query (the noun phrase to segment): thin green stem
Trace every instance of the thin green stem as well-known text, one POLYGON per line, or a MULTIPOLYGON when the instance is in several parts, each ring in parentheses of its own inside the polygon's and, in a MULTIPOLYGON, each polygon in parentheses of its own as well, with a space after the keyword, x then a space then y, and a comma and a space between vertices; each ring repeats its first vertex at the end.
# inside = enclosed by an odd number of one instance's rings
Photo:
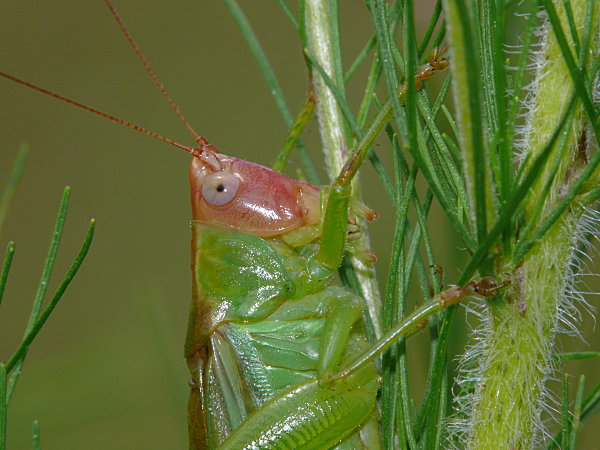
POLYGON ((568 387, 568 376, 566 373, 563 377, 562 388, 561 411, 561 430, 562 436, 561 449, 569 449, 570 447, 568 439, 569 439, 570 435, 569 431, 571 427, 570 415, 569 410, 568 387))
POLYGON ((41 441, 40 429, 38 420, 34 420, 32 428, 33 428, 32 437, 32 446, 33 450, 42 450, 41 441))
POLYGON ((8 404, 7 389, 8 373, 7 364, 4 362, 0 362, 0 450, 5 450, 7 442, 7 416, 8 404))
MULTIPOLYGON (((11 374, 8 387, 8 398, 11 398, 20 375, 21 371, 29 345, 39 330, 43 323, 40 323, 40 312, 47 290, 49 281, 55 262, 59 244, 61 240, 69 202, 71 187, 66 187, 63 192, 55 225, 53 232, 47 257, 45 262, 37 292, 32 307, 23 339, 19 348, 10 360, 8 365, 8 369, 11 374)), ((49 314, 55 305, 50 309, 51 301, 42 315, 49 314)), ((66 288, 72 279, 68 279, 63 291, 63 293, 66 288)), ((93 236, 93 227, 91 224, 91 231, 93 236)), ((59 286, 59 291, 65 282, 59 286)))
POLYGON ((54 229, 52 235, 51 241, 34 301, 32 307, 26 328, 25 334, 29 333, 34 324, 37 320, 48 286, 53 269, 64 228, 68 207, 71 190, 67 185, 63 192, 54 229))
POLYGON ((591 98, 590 94, 587 90, 588 83, 586 81, 585 72, 577 65, 570 49, 569 44, 562 28, 560 20, 553 3, 549 0, 541 0, 544 2, 549 19, 552 25, 552 30, 559 46, 563 57, 565 61, 566 68, 571 76, 573 85, 582 102, 584 108, 589 117, 590 123, 595 132, 596 136, 600 135, 600 121, 591 98))
MULTIPOLYGON (((600 381, 598 381, 583 399, 581 403, 581 407, 580 422, 583 422, 597 407, 600 402, 600 381)), ((558 447, 559 443, 562 442, 562 438, 563 430, 561 430, 553 437, 551 441, 547 447, 548 450, 552 450, 558 447)), ((579 394, 579 388, 578 390, 578 396, 579 394)))
POLYGON ((0 234, 1 234, 3 226, 10 204, 22 175, 29 150, 29 146, 26 144, 21 144, 18 150, 13 167, 10 174, 9 179, 0 199, 0 234))
POLYGON ((580 377, 577 390, 573 414, 573 419, 571 429, 571 434, 569 440, 570 445, 572 449, 576 449, 576 439, 580 424, 581 420, 581 414, 583 405, 585 386, 585 375, 582 374, 580 377))
MULTIPOLYGON (((80 268, 89 250, 94 235, 95 225, 95 220, 91 219, 84 241, 76 257, 55 292, 52 298, 45 309, 28 330, 20 345, 5 366, 9 372, 21 365, 25 357, 29 347, 55 308, 80 268)), ((11 377, 11 383, 13 387, 16 381, 11 377)))
POLYGON ((477 244, 484 240, 487 231, 488 212, 487 207, 489 193, 488 188, 489 171, 488 147, 483 135, 484 126, 483 121, 484 115, 481 110, 481 63, 477 47, 477 41, 473 23, 476 18, 476 14, 467 4, 464 0, 445 0, 443 3, 446 22, 449 32, 449 42, 452 49, 452 56, 450 63, 454 81, 454 99, 457 120, 460 132, 459 137, 462 152, 467 189, 470 199, 471 225, 472 232, 476 237, 477 244))
POLYGON ((312 116, 316 105, 315 98, 310 91, 308 97, 301 110, 295 120, 293 125, 290 129, 283 146, 277 156, 272 168, 277 171, 282 172, 287 164, 288 159, 291 151, 296 145, 299 138, 306 125, 312 116))
POLYGON ((299 25, 298 21, 288 6, 285 0, 277 0, 280 6, 290 21, 290 22, 294 28, 295 29, 299 31, 300 26, 299 25))
MULTIPOLYGON (((304 14, 304 21, 308 52, 320 69, 313 67, 313 78, 322 143, 330 179, 334 179, 343 167, 349 136, 347 126, 333 91, 326 83, 319 69, 331 80, 330 85, 337 88, 339 100, 345 100, 344 76, 342 67, 337 12, 337 2, 332 0, 307 0, 303 2, 304 14)), ((381 327, 379 313, 381 306, 381 300, 373 266, 353 257, 352 264, 356 272, 367 307, 369 318, 372 323, 376 336, 381 336, 381 327)), ((369 237, 364 222, 362 226, 361 246, 369 248, 369 237)), ((358 195, 358 181, 354 180, 354 194, 358 195)), ((369 153, 367 147, 365 154, 369 153)))
POLYGON ((429 42, 437 24, 442 11, 442 7, 441 0, 437 0, 437 1, 423 38, 419 46, 418 51, 418 55, 422 56, 427 48, 429 42))
POLYGON ((321 74, 326 74, 330 80, 330 84, 337 88, 338 98, 345 99, 344 85, 336 83, 340 76, 336 71, 340 69, 339 58, 339 48, 335 47, 334 43, 339 41, 333 36, 337 36, 337 23, 332 23, 334 16, 337 17, 333 3, 326 0, 305 0, 305 22, 308 45, 308 53, 313 61, 317 63, 320 68, 313 71, 313 81, 318 102, 317 106, 323 150, 325 154, 328 170, 331 180, 340 171, 344 163, 348 140, 345 134, 346 127, 344 123, 343 116, 335 94, 331 89, 321 74))
POLYGON ((1 273, 0 274, 0 306, 2 303, 2 301, 7 282, 8 277, 12 262, 15 250, 15 243, 12 241, 7 244, 7 247, 1 273))
POLYGON ((590 352, 574 352, 560 353, 555 355, 555 359, 563 361, 574 360, 586 359, 600 357, 600 352, 588 351, 590 352))

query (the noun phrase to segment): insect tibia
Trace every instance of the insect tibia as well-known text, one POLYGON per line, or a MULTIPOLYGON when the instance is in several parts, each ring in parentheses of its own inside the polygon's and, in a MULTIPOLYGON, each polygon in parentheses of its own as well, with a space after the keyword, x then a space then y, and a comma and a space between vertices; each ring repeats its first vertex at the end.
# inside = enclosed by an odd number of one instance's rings
POLYGON ((365 246, 362 239, 361 218, 370 221, 374 220, 378 217, 376 213, 359 200, 351 197, 351 185, 334 184, 331 188, 324 188, 321 197, 321 220, 319 225, 320 243, 320 249, 316 259, 324 266, 333 269, 339 267, 343 255, 345 251, 366 263, 374 263, 376 259, 374 253, 365 246), (347 233, 343 234, 339 231, 345 228, 347 233))

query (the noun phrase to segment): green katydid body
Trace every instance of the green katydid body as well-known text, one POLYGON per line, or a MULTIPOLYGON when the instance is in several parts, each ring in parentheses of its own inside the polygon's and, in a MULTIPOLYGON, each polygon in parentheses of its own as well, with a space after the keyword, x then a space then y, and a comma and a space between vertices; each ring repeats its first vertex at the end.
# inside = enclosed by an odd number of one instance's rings
MULTIPOLYGON (((477 292, 483 295, 493 294, 498 287, 487 279, 445 291, 421 307, 373 345, 367 344, 362 319, 362 299, 331 282, 346 249, 370 258, 369 250, 357 249, 353 239, 359 231, 353 212, 371 221, 376 215, 363 205, 350 204, 350 184, 371 145, 366 143, 354 153, 332 186, 325 191, 303 181, 289 178, 263 166, 221 154, 191 127, 154 74, 109 0, 104 0, 158 87, 195 138, 200 148, 189 147, 2 72, 0 76, 175 145, 194 155, 190 172, 192 199, 192 257, 193 291, 185 349, 185 354, 191 375, 189 410, 190 447, 195 449, 214 448, 228 449, 301 448, 377 449, 381 447, 376 400, 379 377, 371 360, 399 337, 419 330, 428 316, 477 292)), ((415 87, 419 88, 423 80, 447 66, 444 51, 435 49, 416 77, 415 87)), ((391 113, 389 105, 383 111, 382 118, 391 113)))
MULTIPOLYGON (((378 448, 377 411, 375 404, 378 383, 376 371, 371 363, 347 379, 329 386, 319 381, 322 375, 336 371, 340 363, 361 352, 368 346, 361 321, 362 301, 353 294, 332 284, 335 269, 325 267, 319 259, 322 193, 308 183, 288 178, 267 168, 241 160, 211 153, 203 161, 195 160, 191 173, 194 216, 203 219, 192 221, 192 265, 194 286, 186 346, 186 354, 193 381, 190 403, 190 428, 192 448, 329 448, 344 440, 337 448, 378 448), (240 210, 245 221, 255 211, 268 211, 269 196, 276 195, 279 188, 291 192, 287 210, 296 210, 304 219, 267 212, 268 221, 252 219, 252 234, 240 232, 249 228, 235 214, 240 210), (217 178, 218 193, 226 191, 229 175, 234 175, 233 186, 239 190, 226 205, 218 204, 216 209, 204 198, 212 179, 217 178), (268 183, 268 191, 260 191, 265 186, 247 185, 253 177, 268 183), (197 178, 198 166, 206 172, 197 178), (264 223, 264 227, 256 228, 255 223, 264 223), (231 225, 221 218, 227 215, 231 225)), ((282 199, 279 195, 276 207, 282 207, 282 199)))
MULTIPOLYGON (((398 338, 418 331, 430 315, 471 295, 492 296, 509 281, 499 284, 492 278, 449 288, 418 309, 374 344, 367 344, 362 319, 362 300, 350 292, 331 283, 345 249, 360 253, 353 243, 356 227, 349 205, 348 192, 336 182, 326 193, 302 180, 294 180, 263 166, 217 153, 209 143, 195 152, 190 171, 192 194, 192 256, 193 290, 185 352, 192 379, 189 407, 190 448, 251 449, 377 449, 381 447, 376 403, 378 376, 372 360, 398 338)), ((371 220, 376 215, 363 206, 356 208, 371 220)))
MULTIPOLYGON (((263 166, 221 154, 201 136, 196 137, 202 148, 195 150, 190 172, 193 218, 192 262, 193 294, 185 352, 192 378, 192 391, 189 404, 190 440, 192 448, 332 448, 380 448, 376 401, 378 376, 371 362, 364 359, 349 376, 326 382, 356 355, 369 353, 361 319, 362 301, 350 292, 332 285, 331 281, 346 249, 352 247, 352 238, 358 230, 350 206, 350 184, 369 147, 365 146, 354 153, 326 194, 304 181, 291 179, 263 166)), ((416 77, 417 88, 437 70, 443 70, 447 65, 443 50, 435 49, 416 77)), ((431 305, 432 311, 457 301, 471 292, 470 288, 459 288, 431 305)), ((386 337, 374 347, 378 353, 401 334, 386 337)), ((356 212, 370 220, 376 215, 367 208, 358 207, 356 212)))
MULTIPOLYGON (((345 290, 329 283, 334 273, 317 265, 312 258, 316 246, 310 244, 298 250, 274 238, 267 239, 215 228, 199 222, 193 222, 193 232, 195 293, 190 324, 192 336, 200 318, 205 324, 202 329, 209 332, 203 361, 193 357, 191 367, 197 377, 204 376, 204 381, 194 380, 203 390, 201 399, 206 416, 207 425, 209 442, 218 445, 255 410, 255 421, 302 421, 302 408, 325 408, 326 398, 337 392, 317 384, 322 355, 342 349, 342 358, 359 353, 367 346, 360 324, 356 324, 348 336, 342 336, 342 342, 334 342, 339 336, 338 321, 342 329, 356 322, 361 313, 362 305, 359 299, 345 290), (280 394, 295 391, 288 406, 282 406, 280 394), (280 402, 267 413, 263 405, 274 398, 280 402), (251 313, 272 301, 259 315, 251 313)), ((350 382, 355 386, 344 386, 348 391, 347 397, 330 399, 328 404, 329 412, 315 424, 307 422, 304 428, 296 426, 293 436, 285 436, 283 432, 276 437, 313 448, 320 447, 310 439, 323 438, 327 427, 331 427, 330 435, 320 446, 337 442, 358 427, 373 412, 377 387, 376 372, 370 367, 350 382)), ((254 426, 246 426, 254 439, 264 439, 254 426)), ((242 448, 233 437, 224 448, 242 448)), ((354 439, 351 445, 341 448, 361 448, 360 442, 354 439)), ((364 448, 374 448, 372 443, 364 443, 364 448)), ((266 432, 274 427, 268 424, 266 432)))
MULTIPOLYGON (((379 378, 372 361, 401 336, 407 336, 421 329, 429 316, 472 295, 491 296, 511 281, 498 284, 492 277, 449 288, 421 306, 372 345, 367 343, 361 318, 363 300, 346 290, 331 282, 346 250, 372 260, 369 250, 357 248, 354 239, 359 232, 353 212, 372 221, 376 214, 357 202, 350 207, 350 184, 369 148, 366 144, 352 155, 331 187, 323 190, 301 180, 294 180, 263 166, 221 154, 201 136, 194 132, 199 148, 186 146, 0 71, 0 76, 160 139, 193 154, 190 174, 192 193, 192 256, 193 290, 185 349, 185 354, 191 375, 191 393, 188 407, 190 447, 196 449, 212 448, 229 449, 377 449, 381 447, 376 401, 379 378)), ((442 52, 436 50, 428 63, 420 69, 416 79, 422 80, 447 66, 442 52)), ((133 41, 108 0, 106 1, 129 40, 133 41)), ((162 86, 158 84, 170 103, 174 104, 162 86)))

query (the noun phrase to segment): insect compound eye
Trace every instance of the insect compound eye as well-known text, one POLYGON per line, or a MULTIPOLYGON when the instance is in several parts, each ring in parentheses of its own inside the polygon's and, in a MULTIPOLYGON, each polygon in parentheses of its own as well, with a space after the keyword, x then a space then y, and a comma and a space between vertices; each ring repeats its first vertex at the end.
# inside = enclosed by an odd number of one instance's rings
POLYGON ((218 207, 227 205, 229 203, 236 197, 240 188, 240 179, 231 173, 224 171, 220 171, 206 176, 202 185, 202 195, 204 199, 209 205, 218 207))

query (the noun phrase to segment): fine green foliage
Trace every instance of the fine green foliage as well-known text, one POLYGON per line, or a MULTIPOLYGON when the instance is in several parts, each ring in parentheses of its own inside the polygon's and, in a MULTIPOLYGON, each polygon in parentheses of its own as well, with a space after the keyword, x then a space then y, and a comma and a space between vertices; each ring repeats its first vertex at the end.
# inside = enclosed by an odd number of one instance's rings
MULTIPOLYGON (((3 225, 7 215, 10 205, 23 171, 29 150, 28 145, 23 143, 18 150, 14 165, 11 171, 8 182, 4 190, 0 199, 0 234, 2 231, 3 225)), ((3 290, 0 290, 0 303, 2 296, 3 290)), ((3 272, 3 277, 8 274, 7 270, 3 272)), ((0 286, 4 286, 4 283, 0 281, 0 286)))
POLYGON ((39 426, 39 422, 36 420, 34 420, 33 425, 32 442, 32 446, 34 450, 41 450, 41 439, 39 426))
MULTIPOLYGON (((95 227, 95 220, 91 220, 84 240, 80 249, 73 262, 52 296, 44 308, 44 303, 48 286, 56 258, 58 249, 63 233, 71 189, 67 186, 63 193, 42 274, 27 323, 24 335, 18 347, 6 362, 0 363, 0 449, 5 449, 7 444, 6 437, 8 418, 8 407, 24 364, 28 349, 55 308, 78 271, 88 252, 93 238, 95 227)), ((27 152, 26 147, 22 146, 18 153, 17 158, 10 180, 5 189, 0 206, 0 211, 6 212, 14 190, 22 173, 27 152)), ((8 242, 0 279, 0 304, 5 289, 15 250, 15 242, 8 242)), ((33 443, 34 448, 40 448, 39 435, 39 425, 34 422, 33 443)))
MULTIPOLYGON (((297 14, 284 2, 279 2, 300 38, 309 74, 309 98, 294 126, 272 69, 239 5, 233 0, 226 2, 258 62, 290 133, 283 157, 299 138, 314 94, 329 177, 334 180, 340 172, 347 148, 366 152, 397 214, 385 295, 380 295, 372 270, 366 272, 357 261, 347 260, 341 271, 343 281, 366 299, 373 338, 379 336, 408 314, 407 297, 414 274, 425 297, 440 291, 441 283, 429 268, 436 264, 426 221, 432 200, 439 204, 470 255, 456 283, 463 286, 476 275, 510 279, 513 285, 483 306, 485 321, 476 332, 484 341, 463 357, 463 368, 471 374, 454 403, 448 397, 447 349, 457 309, 452 308, 430 321, 431 357, 426 392, 418 410, 409 392, 405 345, 402 341, 383 356, 381 405, 383 446, 391 449, 397 439, 402 448, 435 448, 448 445, 442 429, 448 421, 457 434, 452 445, 485 448, 491 446, 529 448, 545 435, 539 414, 547 392, 544 384, 552 368, 558 324, 574 306, 565 299, 572 294, 577 258, 572 249, 595 233, 596 223, 591 209, 597 204, 600 155, 597 151, 598 107, 593 97, 599 65, 599 7, 591 1, 478 2, 451 0, 437 2, 422 39, 417 39, 413 2, 366 1, 375 32, 345 72, 336 1, 301 1, 297 14), (449 45, 451 71, 433 102, 416 75, 431 49, 441 46, 444 38, 449 45), (514 417, 488 416, 484 413, 510 409, 501 397, 487 401, 482 386, 491 394, 516 395, 507 385, 526 386, 518 395, 527 406, 514 417), (370 64, 358 112, 354 113, 348 98, 347 84, 361 66, 370 64), (516 12, 526 14, 516 56, 505 56, 509 23, 516 12), (394 156, 391 174, 384 169, 371 146, 383 130, 389 141, 388 151, 394 156), (496 356, 514 357, 519 351, 528 362, 520 366, 496 356), (454 96, 453 114, 443 105, 451 84, 454 96), (438 115, 442 109, 453 133, 447 134, 438 115), (530 278, 533 271, 546 271, 546 282, 530 278), (414 188, 421 177, 428 186, 423 193, 414 188), (555 257, 556 268, 549 271, 545 257, 555 257), (490 379, 499 381, 501 388, 489 388, 490 379), (450 420, 446 416, 451 406, 458 409, 450 420), (504 386, 502 371, 512 374, 504 386), (554 77, 563 84, 551 84, 554 77)), ((584 384, 581 380, 573 412, 568 410, 568 395, 563 395, 562 429, 554 441, 574 449, 576 432, 593 396, 584 398, 584 384)), ((562 360, 592 357, 596 352, 559 355, 562 360)))
MULTIPOLYGON (((361 182, 375 185, 389 202, 394 218, 389 267, 378 265, 380 281, 371 262, 346 253, 338 276, 346 288, 364 299, 365 334, 372 347, 407 318, 412 331, 423 328, 428 335, 429 365, 425 376, 407 363, 411 342, 402 337, 375 360, 381 381, 377 397, 383 448, 576 448, 578 432, 600 403, 600 382, 587 389, 585 376, 579 377, 574 395, 569 393, 569 375, 556 375, 569 361, 597 358, 599 350, 562 352, 557 344, 563 331, 577 334, 577 276, 591 239, 597 236, 600 171, 599 130, 600 6, 595 0, 437 0, 423 30, 414 20, 421 2, 409 0, 364 0, 364 9, 373 29, 356 54, 347 55, 343 39, 348 31, 340 23, 340 0, 278 0, 282 15, 298 38, 298 58, 306 65, 306 99, 293 109, 252 24, 236 0, 222 1, 247 42, 288 132, 274 163, 276 171, 284 171, 297 154, 302 178, 316 184, 349 187, 352 177, 367 160, 377 176, 361 182), (496 281, 493 292, 469 303, 467 310, 475 313, 468 347, 455 351, 462 356, 457 379, 452 366, 461 307, 438 303, 450 282, 463 289, 480 279, 496 281), (450 268, 451 279, 443 279, 432 225, 434 208, 441 210, 467 259, 450 268), (305 132, 313 115, 318 121, 324 165, 307 148, 305 132), (555 427, 547 428, 548 380, 561 379, 555 427), (426 377, 424 393, 417 397, 411 381, 426 377), (361 83, 360 95, 350 88, 351 83, 361 83), (357 157, 348 162, 347 155, 356 152, 357 157)), ((93 238, 94 220, 74 263, 44 308, 47 288, 63 229, 70 190, 64 192, 50 248, 22 342, 7 362, 0 363, 0 450, 5 448, 8 405, 29 347, 81 265, 93 238)), ((26 150, 21 150, 0 205, 0 230, 23 166, 26 150)), ((8 244, 0 275, 0 305, 15 252, 14 242, 8 244)), ((368 226, 357 219, 361 230, 357 247, 370 248, 368 226)), ((359 177, 352 180, 352 203, 362 204, 359 177)), ((33 422, 33 448, 40 448, 39 425, 33 422)), ((218 273, 210 279, 219 284, 218 273)))

